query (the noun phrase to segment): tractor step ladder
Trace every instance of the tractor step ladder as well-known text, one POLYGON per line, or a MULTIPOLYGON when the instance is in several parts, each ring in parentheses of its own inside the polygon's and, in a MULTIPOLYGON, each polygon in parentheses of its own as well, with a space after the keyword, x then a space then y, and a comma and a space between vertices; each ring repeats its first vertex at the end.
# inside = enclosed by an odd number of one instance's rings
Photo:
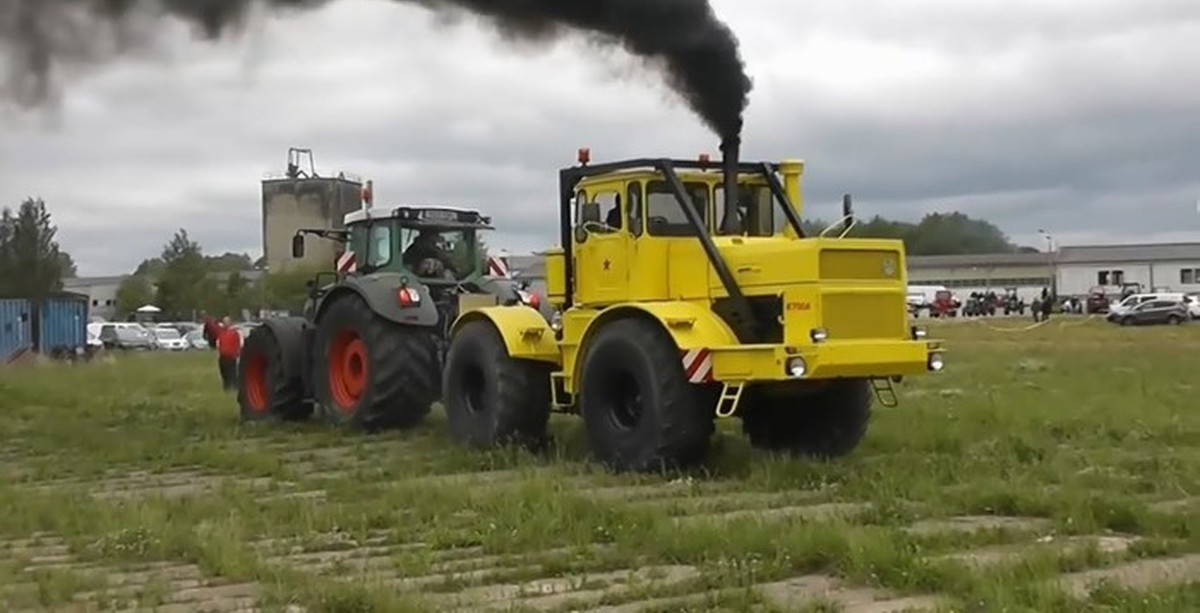
POLYGON ((724 383, 721 392, 716 409, 716 416, 720 418, 725 418, 732 417, 736 412, 740 405, 742 394, 744 390, 744 384, 740 383, 724 383))
POLYGON ((875 378, 871 379, 872 387, 876 397, 882 405, 888 408, 895 408, 899 403, 892 382, 891 378, 875 378))
POLYGON ((550 379, 551 405, 554 410, 559 411, 569 411, 573 405, 573 398, 571 394, 566 392, 565 383, 565 373, 560 371, 550 373, 550 379))

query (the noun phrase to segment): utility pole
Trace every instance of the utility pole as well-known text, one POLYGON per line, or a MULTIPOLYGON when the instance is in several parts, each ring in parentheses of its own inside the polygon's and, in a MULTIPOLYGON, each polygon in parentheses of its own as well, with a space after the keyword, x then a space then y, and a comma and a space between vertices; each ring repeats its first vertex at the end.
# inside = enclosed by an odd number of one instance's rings
POLYGON ((1051 277, 1051 295, 1057 298, 1057 274, 1054 253, 1055 255, 1053 237, 1045 229, 1039 229, 1038 233, 1043 236, 1047 243, 1047 262, 1051 277))

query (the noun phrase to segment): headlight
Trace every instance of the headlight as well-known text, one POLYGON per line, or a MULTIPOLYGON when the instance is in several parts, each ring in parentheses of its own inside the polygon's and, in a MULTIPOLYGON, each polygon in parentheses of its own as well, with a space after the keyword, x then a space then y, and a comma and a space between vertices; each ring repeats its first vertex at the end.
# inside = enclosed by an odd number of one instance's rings
POLYGON ((801 357, 794 357, 787 360, 787 372, 791 377, 798 378, 803 377, 807 371, 807 364, 801 357))
POLYGON ((943 370, 944 366, 943 357, 940 353, 931 353, 928 359, 928 366, 931 371, 937 372, 943 370))
POLYGON ((818 343, 823 342, 828 339, 828 332, 823 328, 817 328, 810 331, 810 337, 814 343, 818 343))
POLYGON ((913 339, 918 340, 922 340, 927 338, 927 331, 924 327, 918 326, 914 326, 911 330, 911 334, 913 339))
POLYGON ((563 327, 562 320, 562 316, 560 312, 556 310, 553 315, 551 319, 550 324, 551 328, 556 332, 561 332, 563 327))

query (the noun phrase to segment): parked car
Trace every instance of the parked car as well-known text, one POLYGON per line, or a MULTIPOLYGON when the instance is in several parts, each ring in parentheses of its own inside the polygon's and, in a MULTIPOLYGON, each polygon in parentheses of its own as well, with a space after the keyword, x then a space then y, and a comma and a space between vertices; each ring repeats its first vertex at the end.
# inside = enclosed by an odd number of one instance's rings
POLYGON ((1200 319, 1200 293, 1190 293, 1185 296, 1185 302, 1192 320, 1200 319))
POLYGON ((202 330, 194 330, 186 334, 184 338, 188 343, 191 349, 205 350, 211 347, 205 338, 202 330))
POLYGON ((1109 312, 1121 314, 1128 311, 1134 307, 1140 304, 1153 301, 1161 301, 1182 302, 1186 305, 1186 295, 1181 292, 1158 292, 1154 293, 1142 293, 1130 295, 1112 305, 1109 312))
POLYGON ((111 324, 102 324, 98 337, 106 349, 143 350, 155 350, 156 345, 148 330, 139 325, 111 324))
POLYGON ((1170 324, 1177 325, 1189 320, 1190 316, 1187 306, 1181 300, 1154 300, 1143 302, 1123 311, 1112 310, 1107 317, 1108 321, 1122 325, 1141 325, 1170 324))
POLYGON ((179 330, 173 327, 165 327, 161 326, 150 330, 158 349, 177 351, 186 350, 189 348, 189 344, 180 333, 179 330))

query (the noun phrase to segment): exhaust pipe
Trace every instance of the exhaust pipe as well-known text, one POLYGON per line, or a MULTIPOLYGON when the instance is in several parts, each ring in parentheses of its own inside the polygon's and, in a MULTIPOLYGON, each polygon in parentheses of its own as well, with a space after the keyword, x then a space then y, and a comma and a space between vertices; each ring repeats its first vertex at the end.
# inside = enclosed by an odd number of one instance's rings
POLYGON ((720 234, 725 235, 741 234, 742 230, 735 213, 740 202, 737 183, 739 161, 740 137, 735 135, 726 138, 721 144, 721 150, 723 155, 724 189, 724 213, 720 227, 720 234))

